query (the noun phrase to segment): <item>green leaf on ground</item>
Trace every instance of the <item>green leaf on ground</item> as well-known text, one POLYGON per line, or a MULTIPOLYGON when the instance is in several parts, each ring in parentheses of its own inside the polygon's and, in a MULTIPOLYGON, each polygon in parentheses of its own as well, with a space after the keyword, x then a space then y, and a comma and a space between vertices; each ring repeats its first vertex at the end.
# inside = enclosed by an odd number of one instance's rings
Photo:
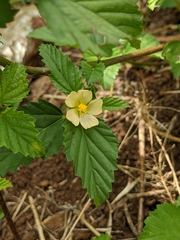
POLYGON ((81 72, 77 66, 72 62, 71 61, 68 56, 61 51, 56 48, 56 47, 49 44, 42 44, 39 49, 40 50, 40 54, 43 58, 43 61, 50 70, 51 71, 50 78, 53 85, 59 90, 67 94, 68 94, 72 91, 77 91, 81 89, 82 87, 82 79, 81 72))
POLYGON ((6 27, 6 23, 11 22, 9 21, 13 21, 14 15, 16 14, 17 10, 12 9, 12 7, 9 2, 10 1, 5 0, 1 0, 0 3, 0 28, 4 28, 6 27))
POLYGON ((38 138, 39 133, 35 127, 34 123, 35 119, 28 115, 23 113, 24 112, 19 112, 10 108, 5 109, 0 115, 0 147, 4 146, 10 149, 15 153, 21 152, 24 156, 39 157, 43 156, 45 153, 44 149, 41 142, 38 138))
POLYGON ((103 63, 100 63, 95 66, 94 67, 88 64, 87 62, 83 61, 81 62, 81 66, 82 68, 81 69, 83 74, 86 79, 87 83, 90 84, 97 81, 98 80, 103 76, 103 73, 105 69, 105 67, 103 63))
POLYGON ((110 236, 107 234, 101 234, 101 235, 94 238, 91 238, 91 240, 111 240, 110 236))
POLYGON ((11 182, 8 180, 4 178, 1 178, 0 176, 0 191, 3 189, 5 189, 9 187, 12 187, 13 186, 11 182))
POLYGON ((89 129, 85 129, 80 125, 76 127, 67 120, 66 120, 64 124, 65 129, 64 134, 64 144, 65 148, 64 150, 68 161, 73 161, 75 168, 75 175, 81 177, 83 187, 87 188, 90 198, 94 199, 95 206, 102 204, 108 197, 108 193, 113 189, 111 185, 114 180, 114 170, 117 170, 116 163, 118 150, 118 146, 116 138, 113 134, 110 128, 106 126, 102 120, 99 120, 99 125, 96 126, 89 129))
POLYGON ((64 129, 62 126, 64 119, 62 113, 59 108, 58 108, 52 104, 46 101, 39 99, 38 103, 34 102, 29 103, 29 105, 21 108, 25 113, 29 114, 36 119, 35 123, 36 127, 40 132, 39 139, 42 141, 43 145, 47 152, 43 158, 45 159, 54 154, 60 153, 59 152, 62 146, 63 140, 63 133, 64 129))
POLYGON ((107 110, 110 111, 122 109, 130 107, 127 103, 122 100, 118 98, 111 97, 107 97, 105 98, 101 98, 103 101, 103 110, 107 110))
POLYGON ((17 63, 12 63, 11 65, 6 67, 4 70, 5 71, 0 71, 0 105, 6 105, 8 106, 22 101, 22 99, 26 97, 29 91, 28 87, 28 83, 26 77, 27 77, 26 70, 24 66, 17 63))
POLYGON ((156 210, 150 213, 150 216, 145 220, 145 224, 146 224, 138 240, 158 240, 162 239, 169 240, 179 240, 180 238, 180 230, 179 226, 180 218, 180 207, 173 204, 165 203, 164 204, 158 205, 156 210))
MULTIPOLYGON (((84 52, 89 49, 96 55, 106 56, 110 54, 110 50, 113 46, 117 46, 119 43, 119 39, 128 39, 134 47, 139 47, 139 41, 135 37, 142 32, 142 16, 136 4, 137 0, 111 0, 110 4, 107 0, 96 0, 92 1, 84 0, 85 1, 77 0, 68 0, 64 1, 54 0, 36 0, 38 8, 42 17, 46 19, 48 30, 53 34, 50 34, 58 40, 54 42, 61 41, 61 45, 77 46, 84 52)), ((39 37, 36 29, 36 37, 41 39, 41 35, 39 37)), ((41 29, 41 33, 42 35, 42 30, 47 30, 47 29, 41 29)), ((31 32, 31 37, 34 35, 31 32)))
POLYGON ((164 48, 162 53, 164 57, 168 60, 170 65, 172 69, 173 76, 177 78, 178 77, 180 76, 180 62, 179 64, 180 56, 180 41, 173 41, 175 42, 171 42, 167 44, 164 48))
POLYGON ((20 165, 22 164, 28 166, 32 160, 34 158, 27 156, 29 157, 25 157, 23 154, 19 153, 16 154, 11 151, 11 150, 4 147, 0 147, 0 174, 3 178, 7 172, 10 171, 15 172, 20 165))

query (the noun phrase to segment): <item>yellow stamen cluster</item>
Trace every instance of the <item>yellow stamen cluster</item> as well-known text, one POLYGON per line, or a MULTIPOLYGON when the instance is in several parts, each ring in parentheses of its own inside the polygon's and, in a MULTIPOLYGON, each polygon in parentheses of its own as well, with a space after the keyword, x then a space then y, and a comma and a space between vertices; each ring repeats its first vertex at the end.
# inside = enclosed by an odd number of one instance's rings
POLYGON ((79 111, 85 113, 86 113, 87 107, 85 104, 81 103, 80 105, 79 103, 78 110, 79 111))

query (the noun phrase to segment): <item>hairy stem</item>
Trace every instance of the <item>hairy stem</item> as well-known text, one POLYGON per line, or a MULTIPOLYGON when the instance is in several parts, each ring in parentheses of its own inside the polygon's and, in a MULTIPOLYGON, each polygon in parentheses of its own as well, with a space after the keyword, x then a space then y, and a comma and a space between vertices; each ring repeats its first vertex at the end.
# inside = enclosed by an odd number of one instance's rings
MULTIPOLYGON (((140 50, 137 51, 129 54, 124 54, 126 55, 118 56, 110 59, 99 61, 104 63, 106 67, 109 66, 119 63, 129 61, 133 59, 148 55, 152 54, 153 53, 158 52, 162 50, 164 48, 165 44, 160 44, 160 45, 146 49, 140 50)), ((96 62, 87 62, 91 65, 95 65, 98 63, 96 62)))
MULTIPOLYGON (((36 67, 24 66, 26 67, 26 71, 28 74, 37 75, 46 75, 50 73, 48 72, 50 72, 48 68, 42 67, 36 67)), ((6 66, 11 64, 13 62, 9 60, 1 55, 0 56, 0 66, 6 67, 6 66)))
POLYGON ((0 192, 0 205, 3 211, 6 218, 8 224, 11 230, 15 240, 21 240, 21 239, 17 231, 13 221, 12 220, 11 216, 4 200, 3 195, 1 190, 0 192))

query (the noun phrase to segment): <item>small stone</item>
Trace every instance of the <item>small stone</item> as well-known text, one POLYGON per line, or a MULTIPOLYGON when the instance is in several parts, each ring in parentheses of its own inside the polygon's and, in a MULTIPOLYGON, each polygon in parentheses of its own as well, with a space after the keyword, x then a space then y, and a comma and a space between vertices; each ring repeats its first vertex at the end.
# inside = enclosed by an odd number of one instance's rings
POLYGON ((41 187, 45 187, 49 186, 49 181, 48 180, 44 180, 40 182, 40 185, 41 187))

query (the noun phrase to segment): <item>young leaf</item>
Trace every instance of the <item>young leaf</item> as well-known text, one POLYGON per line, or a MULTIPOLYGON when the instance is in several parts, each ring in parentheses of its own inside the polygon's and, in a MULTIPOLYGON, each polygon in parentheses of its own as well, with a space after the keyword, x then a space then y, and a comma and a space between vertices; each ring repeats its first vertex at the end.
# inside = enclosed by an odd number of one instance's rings
POLYGON ((1 178, 0 176, 0 191, 3 189, 5 189, 9 187, 12 187, 13 186, 11 182, 4 178, 1 178))
POLYGON ((83 61, 81 63, 82 70, 81 68, 83 74, 86 79, 87 83, 90 84, 97 81, 98 80, 103 76, 103 73, 105 69, 105 67, 103 63, 100 63, 98 64, 94 67, 88 64, 87 62, 83 61))
MULTIPOLYGON (((158 40, 152 35, 148 33, 144 34, 140 34, 138 37, 138 38, 141 42, 140 46, 140 50, 146 49, 149 48, 156 46, 160 44, 158 40)), ((124 41, 124 45, 123 50, 121 54, 122 55, 131 53, 136 51, 136 49, 131 46, 128 41, 124 41)), ((161 51, 150 55, 152 56, 160 58, 162 58, 162 56, 161 52, 161 51)))
POLYGON ((101 98, 103 101, 103 110, 114 111, 112 110, 117 110, 127 108, 130 106, 127 103, 122 100, 118 98, 111 97, 107 97, 105 98, 101 98))
POLYGON ((117 75, 121 65, 118 63, 119 64, 115 64, 111 66, 110 66, 105 69, 103 78, 99 79, 99 82, 101 85, 105 90, 109 88, 110 88, 110 87, 113 83, 117 75))
POLYGON ((107 234, 101 234, 101 235, 94 238, 91 238, 91 240, 111 240, 109 235, 107 234))
POLYGON ((180 230, 179 226, 180 218, 180 207, 173 204, 165 203, 164 204, 158 205, 156 210, 150 213, 150 216, 145 220, 145 224, 146 224, 141 235, 140 236, 138 240, 158 240, 162 239, 169 240, 179 240, 180 238, 180 230))
POLYGON ((118 151, 116 137, 112 133, 110 129, 106 126, 102 120, 99 120, 99 124, 95 127, 88 129, 83 129, 80 124, 77 128, 67 120, 66 120, 64 124, 65 129, 64 136, 64 144, 65 148, 64 150, 68 161, 73 160, 75 168, 75 175, 80 176, 82 179, 83 188, 87 188, 90 198, 94 199, 94 202, 97 206, 101 204, 108 198, 108 193, 112 190, 111 184, 114 180, 114 171, 117 167, 116 166, 117 153, 118 151))
POLYGON ((166 45, 163 50, 163 56, 168 60, 170 65, 172 69, 172 74, 173 72, 174 77, 177 77, 176 78, 180 76, 180 65, 179 61, 180 57, 180 41, 173 41, 175 42, 171 42, 166 45))
POLYGON ((19 166, 19 165, 23 164, 27 166, 28 165, 29 165, 33 158, 28 156, 29 157, 25 157, 22 153, 18 153, 16 154, 11 151, 11 150, 4 147, 0 147, 0 174, 3 178, 7 172, 10 171, 16 171, 16 170, 19 166))
MULTIPOLYGON (((106 68, 104 71, 103 77, 98 80, 98 81, 105 90, 109 88, 113 83, 116 77, 121 66, 122 65, 118 63, 111 66, 107 67, 106 68)), ((110 59, 115 57, 118 56, 122 55, 122 52, 119 47, 115 47, 112 49, 112 53, 111 56, 107 57, 103 57, 101 58, 102 60, 106 59, 110 59)), ((96 61, 99 59, 97 57, 93 55, 93 53, 89 51, 87 51, 83 54, 83 58, 86 59, 87 62, 96 61)))
POLYGON ((5 71, 0 71, 0 105, 6 105, 8 106, 22 101, 22 99, 26 97, 29 91, 26 76, 27 76, 25 67, 24 66, 17 63, 12 63, 11 65, 6 67, 4 70, 5 71))
POLYGON ((89 49, 96 55, 106 56, 109 52, 109 49, 119 44, 119 39, 128 39, 134 46, 139 47, 139 42, 134 37, 141 33, 142 25, 141 14, 136 4, 136 0, 111 0, 110 3, 105 0, 97 0, 93 1, 83 0, 85 1, 77 0, 68 0, 64 1, 54 0, 37 0, 37 5, 42 17, 46 19, 47 25, 54 37, 61 41, 63 45, 78 46, 83 52, 89 49), (98 37, 105 40, 104 42, 98 45, 93 40, 98 37))
MULTIPOLYGON (((161 5, 164 0, 148 0, 148 7, 153 11, 155 7, 157 7, 161 5)), ((172 2, 172 1, 171 0, 171 2, 172 2)))
POLYGON ((41 142, 38 138, 38 132, 35 127, 34 123, 35 119, 28 115, 23 113, 24 112, 19 112, 10 108, 5 109, 0 115, 0 147, 4 146, 10 149, 15 153, 21 152, 24 156, 38 157, 43 156, 45 152, 41 142))
POLYGON ((56 47, 49 44, 42 44, 39 49, 40 50, 40 54, 43 58, 43 61, 50 70, 51 72, 50 77, 51 81, 56 88, 65 93, 68 94, 72 91, 77 91, 81 89, 82 87, 82 78, 81 73, 77 66, 68 58, 68 56, 56 48, 56 47))
POLYGON ((21 108, 24 112, 29 114, 35 118, 36 120, 35 124, 37 129, 40 131, 39 139, 42 141, 43 145, 47 152, 43 158, 45 159, 54 154, 57 154, 60 150, 62 146, 63 140, 63 133, 64 129, 62 126, 63 121, 64 121, 62 113, 59 108, 58 108, 52 104, 46 101, 39 99, 38 103, 34 102, 29 103, 29 105, 21 108))
POLYGON ((0 28, 4 28, 6 27, 6 23, 11 22, 9 21, 13 21, 13 18, 15 14, 18 11, 13 9, 12 8, 9 2, 10 1, 5 0, 1 0, 0 3, 0 28))

